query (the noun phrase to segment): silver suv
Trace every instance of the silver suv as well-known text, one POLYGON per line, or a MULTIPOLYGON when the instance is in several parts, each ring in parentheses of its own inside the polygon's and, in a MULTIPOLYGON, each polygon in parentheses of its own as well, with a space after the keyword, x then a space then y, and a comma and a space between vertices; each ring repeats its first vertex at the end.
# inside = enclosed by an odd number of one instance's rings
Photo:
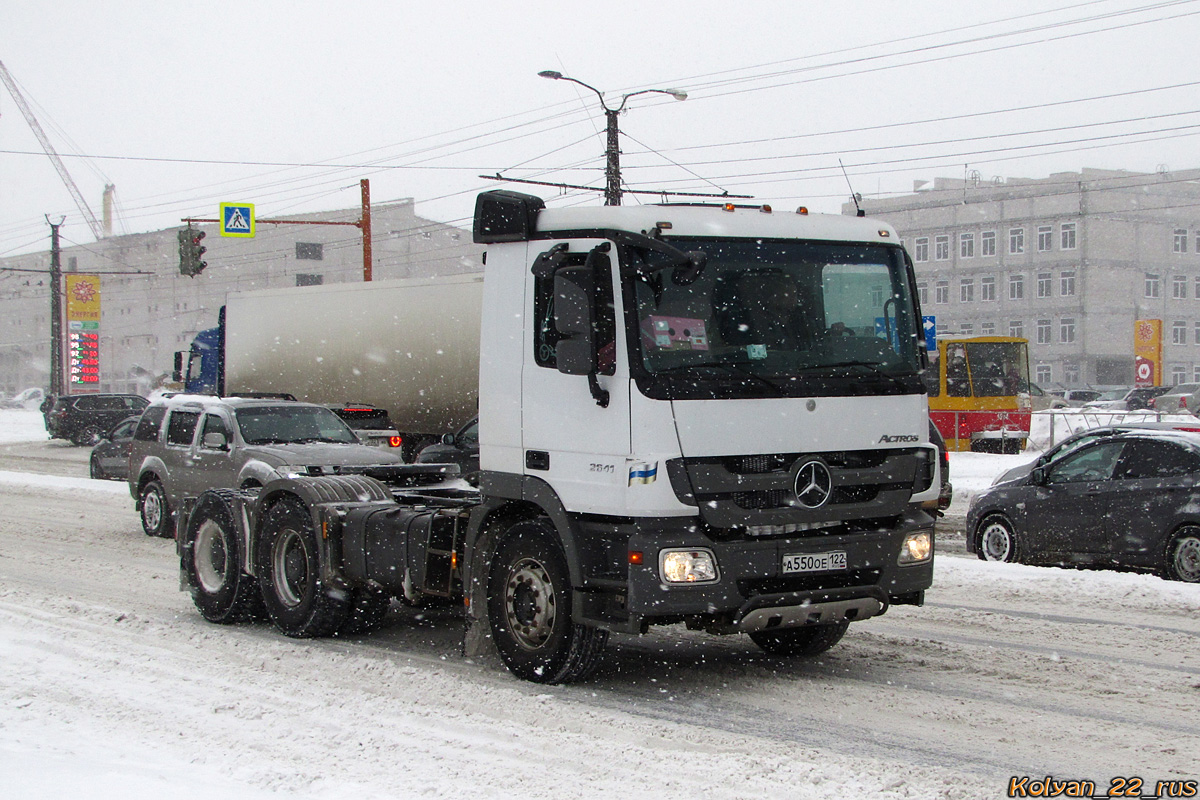
POLYGON ((1200 383, 1183 383, 1172 387, 1169 391, 1155 398, 1153 402, 1153 408, 1160 413, 1173 414, 1185 414, 1189 413, 1200 416, 1200 383))
POLYGON ((277 478, 337 473, 341 468, 401 464, 400 455, 362 444, 356 434, 327 407, 300 402, 249 398, 222 398, 194 395, 175 395, 150 405, 142 415, 134 435, 129 460, 129 486, 146 535, 172 537, 175 530, 175 515, 184 498, 199 496, 207 488, 258 488, 277 478))

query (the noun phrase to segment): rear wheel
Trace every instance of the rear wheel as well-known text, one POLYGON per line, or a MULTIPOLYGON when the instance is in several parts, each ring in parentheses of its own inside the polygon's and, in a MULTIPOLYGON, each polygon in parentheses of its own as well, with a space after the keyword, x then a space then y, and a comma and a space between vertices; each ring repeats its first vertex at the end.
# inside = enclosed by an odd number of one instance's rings
POLYGON ((107 479, 107 475, 104 472, 99 459, 98 456, 93 454, 90 458, 89 463, 89 472, 90 478, 100 480, 107 479))
POLYGON ((979 558, 986 561, 1009 562, 1016 562, 1019 558, 1019 552, 1018 541, 1010 522, 1001 516, 993 516, 984 520, 979 527, 977 553, 979 558))
POLYGON ((493 637, 505 665, 517 677, 537 683, 554 684, 582 680, 593 672, 600 662, 607 639, 607 631, 577 624, 571 619, 572 593, 565 557, 553 532, 543 522, 531 521, 515 524, 501 542, 490 566, 488 586, 488 615, 493 637))
POLYGON ((152 479, 143 485, 139 495, 140 516, 144 532, 149 536, 172 538, 175 532, 174 521, 165 495, 165 491, 160 481, 156 479, 152 479))
POLYGON ((190 586, 193 601, 206 620, 216 623, 232 623, 252 619, 262 612, 261 594, 255 580, 242 569, 241 541, 234 523, 234 510, 231 491, 211 491, 201 495, 189 520, 182 549, 181 564, 190 586))
POLYGON ((262 526, 256 550, 256 570, 265 607, 275 626, 287 636, 302 638, 324 637, 338 633, 350 615, 352 598, 344 592, 336 591, 325 585, 321 575, 321 551, 309 512, 302 502, 294 498, 283 498, 270 509, 262 526))
POLYGON ((1200 582, 1200 528, 1190 526, 1180 530, 1172 540, 1167 552, 1166 573, 1170 579, 1186 582, 1195 583, 1200 582))
POLYGON ((98 443, 104 432, 99 427, 93 426, 87 426, 71 438, 72 443, 78 446, 90 446, 98 443))
POLYGON ((791 628, 757 631, 749 633, 750 638, 764 651, 775 655, 792 656, 812 656, 825 652, 839 642, 849 627, 849 622, 834 623, 791 628))

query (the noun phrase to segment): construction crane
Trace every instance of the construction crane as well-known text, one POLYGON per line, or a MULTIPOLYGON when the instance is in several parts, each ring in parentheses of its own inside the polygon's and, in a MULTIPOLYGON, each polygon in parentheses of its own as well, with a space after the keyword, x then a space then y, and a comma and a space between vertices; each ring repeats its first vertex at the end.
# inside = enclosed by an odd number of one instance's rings
MULTIPOLYGON (((88 205, 66 168, 62 160, 50 142, 7 68, 0 61, 0 80, 5 84, 18 107, 69 191, 77 207, 89 226, 95 238, 99 240, 105 237, 105 231, 88 205)), ((112 190, 112 186, 105 186, 106 204, 112 190)))

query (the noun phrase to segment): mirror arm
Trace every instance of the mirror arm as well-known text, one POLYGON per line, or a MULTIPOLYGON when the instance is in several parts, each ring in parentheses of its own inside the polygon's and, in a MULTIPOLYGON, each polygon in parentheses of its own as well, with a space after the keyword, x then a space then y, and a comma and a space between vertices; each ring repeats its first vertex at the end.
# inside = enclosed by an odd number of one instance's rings
POLYGON ((610 401, 610 394, 608 390, 603 389, 600 385, 597 377, 597 373, 594 371, 588 374, 589 389, 598 406, 602 408, 607 408, 610 401))

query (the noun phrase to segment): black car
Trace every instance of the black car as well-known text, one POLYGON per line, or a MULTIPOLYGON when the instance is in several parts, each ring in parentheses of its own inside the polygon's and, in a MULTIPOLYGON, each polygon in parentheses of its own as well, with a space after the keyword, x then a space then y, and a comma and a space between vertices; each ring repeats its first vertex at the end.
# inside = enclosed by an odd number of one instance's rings
POLYGON ((1176 580, 1200 583, 1200 433, 1129 428, 1092 438, 1020 476, 998 483, 973 499, 967 518, 968 549, 984 560, 1067 566, 1089 566, 1153 571, 1176 580))
POLYGON ((429 445, 422 449, 416 459, 416 463, 449 463, 458 465, 463 476, 470 481, 480 471, 478 418, 474 418, 460 429, 457 433, 444 435, 441 442, 429 445))
POLYGON ((102 435, 128 416, 139 414, 150 404, 144 397, 131 394, 89 394, 58 397, 46 417, 47 430, 51 438, 66 439, 77 445, 91 445, 96 443, 102 435))
POLYGON ((92 479, 126 480, 128 473, 128 462, 134 432, 141 415, 127 417, 111 429, 92 450, 89 461, 89 474, 92 479))

